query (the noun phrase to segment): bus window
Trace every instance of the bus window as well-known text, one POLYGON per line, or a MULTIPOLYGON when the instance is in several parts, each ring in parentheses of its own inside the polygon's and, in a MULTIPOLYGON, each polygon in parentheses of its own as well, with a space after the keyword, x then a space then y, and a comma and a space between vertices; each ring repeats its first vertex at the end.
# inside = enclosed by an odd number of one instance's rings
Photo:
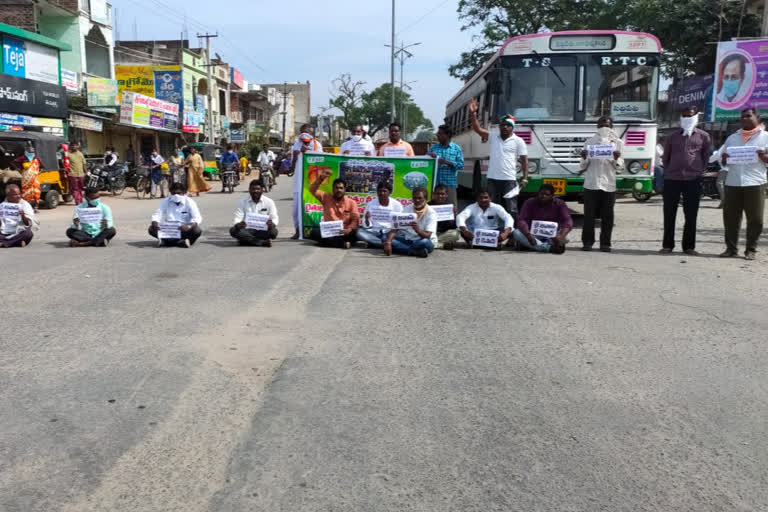
POLYGON ((602 115, 612 116, 616 122, 623 119, 646 120, 655 120, 656 114, 658 79, 658 60, 657 56, 609 54, 611 55, 589 55, 586 73, 585 109, 586 121, 595 121, 602 115))
POLYGON ((507 114, 514 115, 518 121, 573 121, 575 108, 577 59, 575 56, 566 56, 554 55, 548 56, 529 55, 525 56, 503 56, 503 65, 506 70, 504 82, 504 93, 498 97, 498 110, 494 118, 507 114))

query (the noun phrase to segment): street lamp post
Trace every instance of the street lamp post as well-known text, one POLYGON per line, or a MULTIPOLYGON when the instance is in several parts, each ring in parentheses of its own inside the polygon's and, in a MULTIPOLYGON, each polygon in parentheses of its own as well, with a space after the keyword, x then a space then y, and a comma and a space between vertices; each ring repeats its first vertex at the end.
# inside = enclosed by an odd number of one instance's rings
MULTIPOLYGON (((400 62, 400 79, 401 101, 400 108, 401 124, 403 121, 403 106, 404 100, 403 95, 404 77, 404 66, 405 60, 414 56, 409 50, 407 49, 421 44, 421 42, 412 43, 406 46, 402 41, 400 47, 395 49, 394 45, 391 46, 393 50, 393 58, 392 62, 394 70, 394 57, 398 58, 400 62)), ((394 77, 393 73, 392 84, 392 107, 391 122, 394 122, 395 118, 395 100, 394 77)))

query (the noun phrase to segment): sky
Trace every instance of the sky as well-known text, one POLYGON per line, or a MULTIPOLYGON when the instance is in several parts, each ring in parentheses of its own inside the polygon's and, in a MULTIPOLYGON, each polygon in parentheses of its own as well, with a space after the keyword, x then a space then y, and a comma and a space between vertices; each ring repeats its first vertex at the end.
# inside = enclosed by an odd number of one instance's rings
MULTIPOLYGON (((390 49, 384 46, 391 41, 391 3, 387 0, 375 2, 356 2, 333 0, 300 2, 261 0, 112 0, 115 39, 130 40, 136 35, 140 39, 179 39, 186 20, 191 46, 198 46, 197 34, 207 31, 223 36, 212 40, 212 47, 223 59, 243 73, 245 79, 252 83, 312 82, 312 115, 320 113, 321 107, 328 105, 333 79, 347 71, 354 79, 366 82, 365 89, 369 91, 390 80, 390 49)), ((458 60, 459 53, 473 47, 471 32, 461 32, 457 11, 458 0, 396 0, 396 28, 398 44, 422 43, 410 50, 415 56, 405 62, 404 80, 411 85, 413 98, 435 126, 441 124, 447 102, 460 88, 462 83, 448 74, 448 66, 458 60)), ((398 62, 396 69, 396 82, 400 79, 398 62)))

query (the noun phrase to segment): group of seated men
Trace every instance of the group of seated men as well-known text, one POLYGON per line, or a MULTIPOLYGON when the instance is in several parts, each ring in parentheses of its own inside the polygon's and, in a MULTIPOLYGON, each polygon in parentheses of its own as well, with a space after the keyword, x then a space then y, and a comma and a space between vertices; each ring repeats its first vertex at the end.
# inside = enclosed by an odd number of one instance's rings
MULTIPOLYGON (((332 193, 321 191, 319 186, 330 177, 330 171, 323 171, 310 187, 310 192, 323 204, 323 222, 341 221, 342 229, 337 235, 324 237, 321 228, 312 229, 309 237, 323 246, 349 248, 360 240, 368 247, 381 248, 386 255, 399 254, 427 257, 435 248, 453 250, 461 240, 468 247, 502 247, 513 241, 518 248, 560 254, 565 251, 566 237, 574 226, 569 211, 563 200, 554 197, 553 186, 543 184, 537 196, 526 201, 518 216, 517 229, 511 215, 500 205, 492 203, 488 191, 480 190, 475 201, 458 214, 444 186, 435 187, 432 202, 427 203, 428 191, 423 187, 416 187, 412 192, 412 203, 406 206, 391 197, 391 185, 385 181, 378 185, 376 198, 369 202, 361 218, 357 203, 346 195, 346 184, 343 179, 336 179, 332 185, 332 193), (396 227, 392 216, 400 214, 408 221, 396 227), (485 241, 482 245, 476 237, 479 233, 485 241), (449 209, 449 214, 437 215, 449 209), (490 233, 492 243, 487 242, 490 233), (543 224, 547 229, 538 229, 543 224)), ((190 247, 203 234, 200 226, 202 219, 198 205, 186 192, 183 183, 173 183, 170 197, 163 199, 152 217, 148 232, 164 246, 190 247)), ((270 247, 277 236, 279 219, 275 202, 263 194, 264 190, 261 180, 253 180, 249 185, 249 196, 241 200, 236 208, 230 234, 240 245, 270 247)), ((72 247, 107 246, 116 233, 111 208, 100 201, 98 189, 87 189, 84 201, 74 209, 72 223, 66 232, 72 247)), ((31 242, 35 211, 22 198, 17 186, 11 185, 6 188, 6 200, 0 204, 0 247, 23 247, 31 242)))

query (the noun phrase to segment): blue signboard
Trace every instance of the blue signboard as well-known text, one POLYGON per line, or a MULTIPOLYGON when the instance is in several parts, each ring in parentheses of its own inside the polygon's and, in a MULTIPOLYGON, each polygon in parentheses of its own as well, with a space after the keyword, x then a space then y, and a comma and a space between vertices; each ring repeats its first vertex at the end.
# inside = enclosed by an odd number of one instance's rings
POLYGON ((241 129, 232 129, 230 133, 230 141, 233 143, 244 143, 246 140, 245 132, 241 129))
POLYGON ((26 76, 25 62, 26 58, 24 48, 24 43, 22 40, 7 36, 3 36, 3 72, 6 74, 23 78, 26 76))
POLYGON ((182 72, 180 71, 154 71, 155 91, 155 98, 179 105, 180 112, 183 112, 184 106, 183 89, 182 72))

